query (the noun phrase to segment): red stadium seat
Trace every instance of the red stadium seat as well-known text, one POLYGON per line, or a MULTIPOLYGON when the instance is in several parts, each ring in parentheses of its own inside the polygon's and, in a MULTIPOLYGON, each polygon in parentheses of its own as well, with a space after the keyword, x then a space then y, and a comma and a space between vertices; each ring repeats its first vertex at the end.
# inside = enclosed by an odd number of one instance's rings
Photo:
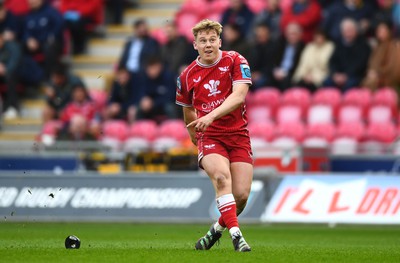
POLYGON ((151 141, 155 139, 157 134, 157 129, 158 127, 156 122, 152 120, 139 120, 135 122, 129 127, 129 138, 142 138, 151 141))
POLYGON ((338 113, 337 119, 338 123, 346 123, 363 122, 364 120, 364 111, 363 107, 355 104, 350 104, 346 105, 343 105, 339 108, 338 113))
POLYGON ((176 16, 176 22, 178 30, 179 33, 184 36, 190 41, 191 41, 195 40, 192 34, 192 27, 202 19, 202 17, 195 13, 178 13, 176 16))
POLYGON ((253 92, 252 97, 253 97, 252 102, 254 106, 264 106, 266 105, 270 107, 275 108, 279 105, 281 99, 281 95, 279 90, 273 87, 265 87, 257 90, 253 92))
POLYGON ((307 124, 326 123, 333 123, 334 121, 334 108, 329 105, 320 104, 316 104, 310 106, 307 113, 307 124))
POLYGON ((177 140, 178 142, 182 142, 188 138, 188 133, 186 127, 186 126, 183 120, 177 120, 179 119, 175 120, 167 120, 160 124, 157 135, 157 138, 171 138, 177 140))
POLYGON ((332 140, 333 140, 335 133, 335 126, 331 123, 319 123, 317 124, 312 124, 307 127, 306 137, 303 142, 303 145, 307 147, 327 147, 332 140))
POLYGON ((155 40, 156 38, 157 42, 161 44, 162 45, 166 44, 167 40, 168 42, 167 36, 163 28, 157 28, 151 31, 151 35, 155 40))
POLYGON ((305 88, 299 87, 293 87, 293 88, 286 90, 283 94, 282 99, 282 103, 292 105, 298 105, 302 107, 303 109, 307 109, 311 102, 311 95, 310 91, 305 88))
POLYGON ((397 108, 398 102, 398 96, 396 91, 392 88, 388 87, 384 87, 377 90, 374 94, 372 98, 372 104, 382 104, 387 105, 394 108, 397 108))
POLYGON ((351 155, 357 153, 360 141, 364 138, 365 131, 365 127, 363 123, 359 122, 352 123, 348 123, 344 122, 339 124, 336 129, 336 133, 334 138, 331 144, 331 153, 339 155, 351 155))
POLYGON ((121 120, 110 120, 103 123, 102 132, 103 130, 103 138, 112 138, 116 139, 120 141, 124 141, 128 136, 128 126, 126 122, 121 120))
POLYGON ((212 1, 208 4, 209 6, 209 11, 212 12, 216 12, 221 14, 229 7, 230 3, 230 1, 228 0, 220 0, 216 1, 212 1))
POLYGON ((394 124, 389 122, 390 123, 372 123, 368 125, 366 132, 366 141, 376 141, 382 143, 393 143, 397 136, 397 130, 394 124))
POLYGON ((342 99, 342 97, 340 91, 336 88, 331 88, 325 87, 327 88, 321 88, 317 90, 314 94, 312 98, 312 104, 317 104, 328 105, 335 109, 338 107, 342 99))
POLYGON ((39 139, 44 145, 49 146, 53 144, 54 143, 57 136, 58 132, 62 129, 63 125, 62 121, 58 120, 52 120, 43 124, 42 131, 41 129, 41 134, 39 135, 39 139))
POLYGON ((292 122, 290 123, 280 123, 276 128, 276 133, 275 138, 279 138, 286 137, 294 139, 296 142, 301 143, 303 140, 306 133, 305 125, 299 122, 292 122))
POLYGON ((276 118, 275 118, 277 123, 285 123, 302 122, 303 118, 303 111, 301 106, 295 105, 281 105, 277 111, 276 118))
POLYGON ((368 122, 387 122, 396 121, 397 114, 398 100, 398 96, 396 92, 391 88, 386 87, 380 89, 375 92, 372 98, 371 105, 368 110, 367 118, 368 122))
POLYGON ((341 104, 348 104, 361 106, 364 110, 370 105, 372 98, 372 94, 370 90, 365 88, 354 88, 349 90, 344 94, 343 99, 343 103, 341 104))
MULTIPOLYGON (((201 18, 202 17, 208 12, 209 4, 206 0, 186 0, 182 5, 180 9, 178 14, 185 13, 190 13, 195 14, 199 17, 201 18)), ((215 2, 220 2, 218 1, 212 1, 215 2)), ((194 25, 193 23, 192 27, 194 25)))
POLYGON ((368 110, 368 114, 367 119, 368 123, 383 123, 392 122, 395 120, 395 116, 393 116, 393 112, 390 106, 384 105, 372 105, 368 110))
POLYGON ((271 108, 267 106, 256 106, 249 109, 248 110, 248 115, 247 113, 249 123, 259 122, 263 122, 272 121, 273 119, 273 114, 271 108))
POLYGON ((275 134, 275 126, 273 123, 267 122, 253 122, 255 123, 250 123, 248 127, 251 139, 252 138, 259 138, 269 142, 272 140, 275 134))

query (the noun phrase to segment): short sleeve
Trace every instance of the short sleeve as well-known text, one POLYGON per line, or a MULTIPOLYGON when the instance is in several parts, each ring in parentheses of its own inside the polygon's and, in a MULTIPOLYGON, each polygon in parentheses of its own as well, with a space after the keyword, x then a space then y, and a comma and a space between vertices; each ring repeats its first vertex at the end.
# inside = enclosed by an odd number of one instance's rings
POLYGON ((185 107, 191 107, 192 105, 192 97, 189 92, 185 81, 184 80, 183 76, 182 75, 177 78, 176 91, 176 104, 185 107))
POLYGON ((251 72, 248 61, 241 55, 237 53, 237 57, 236 55, 234 59, 233 74, 233 85, 236 84, 241 83, 252 84, 251 76, 251 72))

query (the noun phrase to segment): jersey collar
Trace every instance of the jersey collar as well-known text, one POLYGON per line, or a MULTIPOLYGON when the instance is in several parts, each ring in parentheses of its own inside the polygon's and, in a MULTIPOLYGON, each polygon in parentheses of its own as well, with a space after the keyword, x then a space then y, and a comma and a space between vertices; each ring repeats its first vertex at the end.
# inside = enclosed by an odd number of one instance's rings
POLYGON ((200 57, 199 55, 196 60, 197 65, 198 65, 205 68, 209 68, 215 66, 217 64, 218 64, 222 57, 222 52, 223 51, 219 50, 219 56, 218 58, 214 63, 210 64, 204 64, 199 61, 200 57))

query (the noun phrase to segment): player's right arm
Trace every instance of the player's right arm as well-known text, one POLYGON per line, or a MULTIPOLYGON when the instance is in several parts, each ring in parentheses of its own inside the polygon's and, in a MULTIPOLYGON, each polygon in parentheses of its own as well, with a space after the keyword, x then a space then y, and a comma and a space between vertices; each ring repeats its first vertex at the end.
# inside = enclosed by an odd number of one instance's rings
POLYGON ((192 141, 194 145, 197 145, 196 132, 194 126, 189 126, 188 128, 188 124, 189 124, 198 118, 197 117, 194 107, 183 107, 183 113, 184 121, 187 127, 188 132, 192 141))

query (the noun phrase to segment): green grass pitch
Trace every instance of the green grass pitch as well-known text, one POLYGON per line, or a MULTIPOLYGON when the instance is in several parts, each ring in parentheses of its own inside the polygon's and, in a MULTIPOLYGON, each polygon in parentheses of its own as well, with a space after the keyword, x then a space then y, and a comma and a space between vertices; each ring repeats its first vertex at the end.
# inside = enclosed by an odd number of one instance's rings
POLYGON ((234 252, 228 233, 225 232, 220 244, 209 251, 194 251, 194 242, 208 229, 209 225, 191 224, 150 224, 116 223, 58 223, 10 222, 0 222, 0 262, 155 262, 159 263, 168 262, 310 262, 400 262, 400 226, 339 226, 332 228, 322 225, 243 225, 242 230, 247 240, 252 247, 252 253, 240 253, 234 252), (77 235, 81 240, 81 248, 73 250, 64 249, 64 239, 71 234, 77 235))

